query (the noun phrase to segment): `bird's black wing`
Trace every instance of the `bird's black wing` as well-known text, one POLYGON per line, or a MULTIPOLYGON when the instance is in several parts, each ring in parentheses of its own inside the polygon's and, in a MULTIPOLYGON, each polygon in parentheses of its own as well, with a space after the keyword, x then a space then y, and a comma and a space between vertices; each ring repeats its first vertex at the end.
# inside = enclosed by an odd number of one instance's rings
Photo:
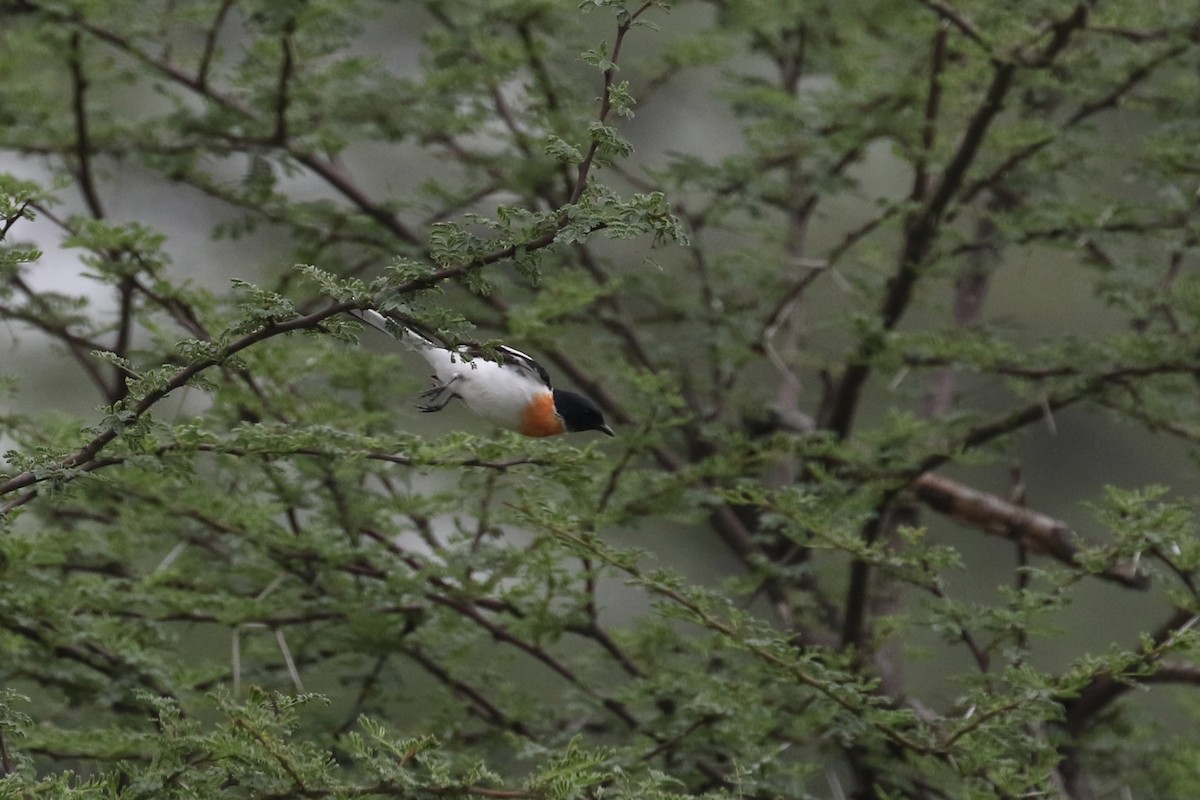
POLYGON ((550 376, 543 366, 530 356, 514 348, 504 345, 499 345, 496 349, 501 354, 503 363, 512 365, 532 373, 548 387, 552 388, 550 376))
MULTIPOLYGON (((398 330, 410 337, 410 342, 420 348, 449 349, 441 339, 411 318, 397 314, 390 320, 397 325, 395 329, 389 326, 389 318, 372 309, 349 309, 349 313, 365 323, 395 338, 398 330)), ((481 358, 493 360, 526 373, 532 378, 541 382, 548 388, 553 388, 548 372, 532 357, 514 348, 501 344, 486 348, 481 345, 472 343, 459 345, 456 349, 468 359, 481 358)))

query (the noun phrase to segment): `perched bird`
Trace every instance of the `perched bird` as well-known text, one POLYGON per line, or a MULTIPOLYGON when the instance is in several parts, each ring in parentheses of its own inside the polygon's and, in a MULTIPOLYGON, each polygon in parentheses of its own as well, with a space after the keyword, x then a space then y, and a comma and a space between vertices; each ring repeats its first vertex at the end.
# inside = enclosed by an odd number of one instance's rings
POLYGON ((434 386, 419 396, 418 409, 424 412, 439 412, 454 398, 459 398, 477 415, 500 426, 533 437, 553 436, 567 432, 595 430, 611 436, 615 435, 595 403, 580 394, 554 388, 545 369, 531 357, 513 348, 502 345, 494 349, 501 360, 497 362, 485 356, 482 348, 463 345, 453 351, 439 345, 407 326, 398 326, 399 336, 389 325, 386 317, 370 308, 349 312, 364 322, 410 345, 421 354, 434 370, 434 386))

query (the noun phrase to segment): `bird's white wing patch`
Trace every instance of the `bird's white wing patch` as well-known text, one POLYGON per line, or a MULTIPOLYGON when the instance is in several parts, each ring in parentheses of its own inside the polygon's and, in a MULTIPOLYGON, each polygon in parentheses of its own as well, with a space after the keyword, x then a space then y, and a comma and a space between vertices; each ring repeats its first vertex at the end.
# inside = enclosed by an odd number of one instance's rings
POLYGON ((549 374, 535 359, 520 351, 506 345, 500 345, 496 350, 504 356, 506 364, 529 372, 539 380, 547 387, 552 386, 549 374))

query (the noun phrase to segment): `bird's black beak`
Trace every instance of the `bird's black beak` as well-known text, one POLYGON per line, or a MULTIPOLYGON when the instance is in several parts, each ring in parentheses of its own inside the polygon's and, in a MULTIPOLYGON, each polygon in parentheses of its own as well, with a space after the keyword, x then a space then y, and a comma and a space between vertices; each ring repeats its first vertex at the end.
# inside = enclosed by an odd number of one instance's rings
POLYGON ((601 425, 596 429, 606 434, 611 437, 616 437, 614 432, 609 425, 605 423, 601 423, 601 425))

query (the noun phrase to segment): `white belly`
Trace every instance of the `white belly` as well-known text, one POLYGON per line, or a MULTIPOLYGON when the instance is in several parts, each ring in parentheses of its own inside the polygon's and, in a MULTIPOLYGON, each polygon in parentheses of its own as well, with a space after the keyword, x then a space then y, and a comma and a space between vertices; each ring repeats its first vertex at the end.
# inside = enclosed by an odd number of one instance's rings
POLYGON ((505 367, 479 356, 468 362, 456 356, 452 358, 446 350, 435 351, 440 357, 428 359, 435 369, 438 382, 448 386, 476 414, 499 426, 514 430, 521 428, 523 413, 536 396, 546 391, 546 387, 526 373, 505 367))

